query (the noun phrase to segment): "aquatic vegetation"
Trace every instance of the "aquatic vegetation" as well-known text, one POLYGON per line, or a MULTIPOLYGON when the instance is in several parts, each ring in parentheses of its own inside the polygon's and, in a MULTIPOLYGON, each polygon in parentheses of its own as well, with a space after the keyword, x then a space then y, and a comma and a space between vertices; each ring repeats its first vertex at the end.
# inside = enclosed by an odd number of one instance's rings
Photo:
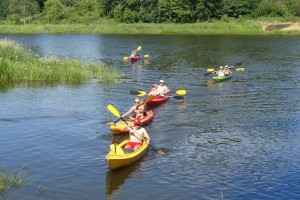
POLYGON ((31 51, 12 41, 5 39, 0 40, 0 80, 23 81, 46 81, 69 82, 83 82, 92 80, 101 82, 106 83, 114 82, 118 79, 119 75, 114 69, 108 67, 103 64, 91 65, 82 65, 79 61, 73 60, 61 60, 54 58, 40 58, 34 55, 31 51))
POLYGON ((19 188, 22 186, 30 182, 29 181, 28 177, 27 179, 24 173, 17 173, 11 170, 2 169, 0 172, 0 195, 2 195, 6 193, 10 190, 14 188, 20 189, 19 188))

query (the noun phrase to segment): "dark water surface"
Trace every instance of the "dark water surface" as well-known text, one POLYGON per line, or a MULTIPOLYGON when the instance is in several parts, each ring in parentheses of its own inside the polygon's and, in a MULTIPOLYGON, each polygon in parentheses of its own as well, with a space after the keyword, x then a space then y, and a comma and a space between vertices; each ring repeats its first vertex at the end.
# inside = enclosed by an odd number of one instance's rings
POLYGON ((252 199, 263 200, 300 199, 300 53, 300 37, 286 36, 165 36, 63 35, 0 35, 0 38, 8 38, 29 47, 39 56, 77 59, 85 63, 105 62, 123 74, 122 82, 108 85, 97 83, 88 83, 67 85, 51 84, 1 84, 0 99, 0 167, 17 171, 21 165, 31 182, 20 190, 14 189, 0 198, 29 200, 34 199, 139 199, 221 199, 223 194, 223 199, 252 199), (152 139, 152 145, 168 153, 163 157, 150 150, 138 163, 118 171, 110 171, 105 161, 111 142, 124 140, 126 136, 116 136, 112 135, 106 122, 117 120, 114 116, 106 110, 107 104, 112 104, 122 113, 126 112, 133 103, 135 97, 129 94, 130 90, 139 88, 149 91, 151 84, 163 79, 173 92, 179 89, 187 89, 184 102, 171 98, 164 104, 153 109, 155 117, 152 123, 146 127, 152 139), (211 76, 203 76, 207 68, 228 64, 232 65, 241 61, 244 72, 234 72, 234 76, 231 80, 220 83, 214 83, 210 80, 211 76), (124 64, 121 59, 141 44, 143 54, 149 54, 151 58, 150 63, 124 64))

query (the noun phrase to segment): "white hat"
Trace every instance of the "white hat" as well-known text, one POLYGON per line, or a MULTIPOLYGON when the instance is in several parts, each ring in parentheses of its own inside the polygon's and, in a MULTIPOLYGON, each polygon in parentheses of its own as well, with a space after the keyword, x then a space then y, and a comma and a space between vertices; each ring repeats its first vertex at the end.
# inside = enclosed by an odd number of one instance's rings
POLYGON ((220 66, 220 69, 223 69, 223 66, 220 66))
POLYGON ((141 101, 137 98, 136 97, 135 102, 139 102, 141 101))
POLYGON ((160 80, 160 83, 164 83, 164 80, 160 80))

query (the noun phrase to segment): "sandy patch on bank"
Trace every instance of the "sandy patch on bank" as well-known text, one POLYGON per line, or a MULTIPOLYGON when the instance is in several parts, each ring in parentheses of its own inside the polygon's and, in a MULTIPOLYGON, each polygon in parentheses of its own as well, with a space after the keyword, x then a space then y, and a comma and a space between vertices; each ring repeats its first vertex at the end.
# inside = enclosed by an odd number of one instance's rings
POLYGON ((272 24, 268 24, 264 26, 263 27, 264 30, 272 31, 273 30, 300 30, 300 26, 299 23, 270 23, 272 24))

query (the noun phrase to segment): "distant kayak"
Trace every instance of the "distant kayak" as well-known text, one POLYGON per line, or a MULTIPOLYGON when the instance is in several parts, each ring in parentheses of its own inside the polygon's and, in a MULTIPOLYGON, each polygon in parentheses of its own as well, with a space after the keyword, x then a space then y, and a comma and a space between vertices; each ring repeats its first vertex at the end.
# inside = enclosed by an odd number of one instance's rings
POLYGON ((135 57, 131 57, 129 58, 131 63, 138 62, 136 61, 140 60, 140 56, 133 56, 135 57))
POLYGON ((234 76, 232 75, 227 75, 223 76, 217 76, 213 77, 213 80, 216 81, 220 82, 223 81, 230 79, 234 76))

